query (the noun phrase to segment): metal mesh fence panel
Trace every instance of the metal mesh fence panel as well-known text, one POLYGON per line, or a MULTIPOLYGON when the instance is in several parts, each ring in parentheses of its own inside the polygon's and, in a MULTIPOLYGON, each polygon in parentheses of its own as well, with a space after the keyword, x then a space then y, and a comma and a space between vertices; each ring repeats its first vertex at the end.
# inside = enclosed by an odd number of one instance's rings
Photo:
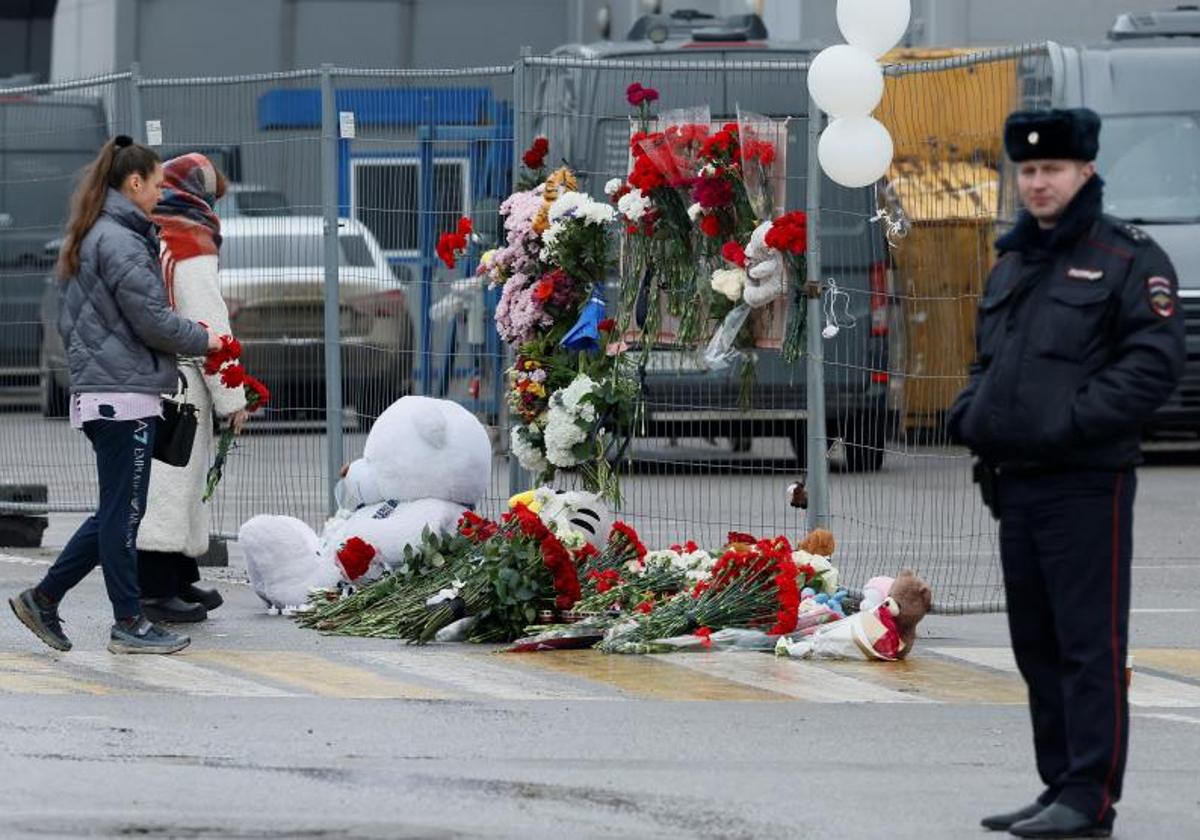
POLYGON ((839 328, 819 342, 827 405, 823 419, 807 414, 805 354, 789 364, 779 350, 780 312, 764 319, 728 369, 708 370, 697 352, 716 323, 689 345, 675 340, 669 320, 651 335, 640 373, 646 411, 637 426, 620 512, 655 546, 688 538, 717 545, 729 529, 798 534, 810 523, 787 503, 787 484, 804 476, 807 427, 816 422, 833 466, 828 495, 840 566, 850 582, 910 565, 932 582, 942 609, 988 609, 1001 604, 993 528, 970 483, 967 453, 947 446, 941 423, 972 356, 974 312, 998 227, 1016 207, 999 148, 1003 115, 1020 104, 1048 105, 1054 88, 1045 49, 1034 47, 984 55, 903 54, 889 67, 887 93, 877 114, 894 135, 898 155, 888 176, 873 189, 846 190, 821 177, 817 206, 810 203, 806 53, 771 53, 769 60, 729 59, 721 53, 657 54, 621 60, 523 56, 514 66, 451 71, 317 70, 233 78, 140 81, 129 74, 77 83, 10 90, 1 104, 0 236, 5 276, 0 312, 5 399, 19 406, 2 414, 5 481, 48 483, 51 510, 86 510, 95 503, 91 458, 82 437, 29 411, 64 417, 66 373, 45 337, 54 331, 46 243, 59 233, 74 173, 106 138, 119 130, 156 144, 165 157, 196 150, 207 154, 233 183, 222 205, 221 287, 249 370, 270 385, 274 398, 234 451, 215 502, 214 531, 230 535, 253 513, 287 513, 317 525, 328 511, 331 470, 360 455, 369 425, 396 397, 410 393, 455 399, 490 428, 496 443, 488 513, 530 480, 508 464, 504 374, 509 357, 491 322, 498 295, 472 278, 476 260, 503 237, 498 206, 512 189, 513 162, 536 135, 548 137, 551 162, 571 165, 585 190, 600 198, 606 181, 627 175, 632 121, 625 88, 633 81, 659 90, 658 110, 704 106, 714 126, 750 111, 771 121, 779 149, 776 213, 802 208, 819 220, 823 315, 807 329, 839 328), (465 215, 476 230, 464 261, 450 271, 435 258, 436 241, 465 215), (327 219, 337 219, 336 249, 325 237, 327 219))
MULTIPOLYGON (((96 488, 90 448, 82 435, 74 434, 60 418, 66 416, 68 379, 55 324, 57 302, 54 265, 71 195, 82 171, 110 135, 132 132, 132 76, 128 73, 71 82, 0 90, 0 485, 45 485, 50 509, 84 511, 96 504, 96 488)), ((42 500, 22 491, 7 497, 42 500)))
MULTIPOLYGON (((743 400, 742 363, 717 371, 706 370, 696 346, 672 341, 673 326, 666 322, 658 334, 645 337, 654 344, 641 373, 646 415, 637 428, 628 475, 624 477, 622 515, 637 526, 648 544, 662 546, 690 538, 706 544, 720 544, 729 529, 791 534, 803 528, 803 518, 786 504, 787 484, 801 474, 797 460, 804 452, 805 377, 803 360, 790 366, 782 361, 778 345, 747 347, 743 358, 753 369, 752 395, 743 400)), ((518 121, 518 146, 541 134, 550 140, 551 158, 565 160, 580 176, 580 187, 602 198, 605 181, 628 174, 632 110, 626 99, 626 86, 636 81, 660 92, 655 111, 706 106, 713 126, 737 120, 739 108, 771 119, 777 124, 786 165, 775 188, 784 197, 779 211, 803 209, 808 181, 805 60, 784 55, 761 61, 712 59, 665 54, 625 60, 527 58, 518 98, 524 105, 518 121)), ((860 203, 860 215, 869 215, 865 197, 838 193, 836 199, 860 203)), ((616 304, 612 281, 608 296, 611 307, 616 304)), ((710 321, 705 336, 716 326, 710 321)))
MULTIPOLYGON (((877 115, 892 131, 897 155, 886 180, 875 191, 876 210, 870 223, 884 235, 888 278, 869 289, 853 292, 875 307, 871 333, 884 332, 888 345, 885 366, 871 368, 870 377, 888 389, 884 411, 858 418, 844 411, 833 417, 834 447, 849 455, 856 442, 880 448, 881 471, 852 474, 848 458, 831 481, 831 507, 838 535, 853 545, 856 576, 863 579, 911 565, 931 582, 942 610, 1000 609, 1003 604, 995 525, 971 480, 969 454, 950 445, 944 427, 946 414, 963 385, 974 354, 974 325, 979 296, 994 259, 993 243, 999 227, 1016 209, 1005 181, 1002 127, 1008 112, 1034 104, 1044 93, 1050 65, 1043 47, 1030 47, 975 55, 936 51, 902 53, 888 70, 886 94, 877 115)), ((834 348, 827 355, 826 367, 855 367, 834 348)), ((825 274, 836 277, 836 244, 825 274)))
MULTIPOLYGON (((271 389, 271 401, 256 415, 230 455, 213 504, 213 530, 235 534, 241 522, 259 512, 287 514, 318 524, 326 512, 327 463, 326 444, 323 224, 321 213, 320 97, 317 71, 222 79, 145 80, 140 84, 141 108, 149 137, 165 160, 191 152, 203 152, 232 184, 216 208, 223 227, 218 269, 221 292, 229 311, 231 331, 242 343, 244 366, 271 389)), ((364 243, 347 262, 366 272, 376 270, 364 243)), ((356 249, 352 231, 339 231, 343 252, 356 249)), ((353 416, 330 420, 353 425, 353 416)))
MULTIPOLYGON (((808 207, 808 106, 804 57, 770 61, 682 59, 665 55, 622 60, 527 58, 518 72, 518 146, 540 134, 581 176, 582 186, 597 195, 607 179, 627 174, 631 117, 624 90, 634 80, 659 91, 661 109, 707 105, 714 125, 736 118, 740 108, 783 122, 786 138, 782 211, 804 209, 820 218, 822 317, 808 330, 838 329, 820 342, 826 404, 823 431, 832 466, 829 489, 831 525, 839 541, 838 564, 849 582, 911 566, 931 582, 942 610, 997 609, 1002 603, 993 525, 976 497, 966 452, 949 446, 942 431, 945 410, 962 385, 972 356, 975 305, 992 258, 992 247, 1002 204, 1000 136, 1004 117, 1014 106, 1046 96, 1049 67, 1043 48, 972 56, 938 55, 942 60, 911 63, 924 56, 905 54, 888 72, 888 90, 877 115, 890 129, 898 146, 895 165, 877 188, 846 190, 821 177, 819 206, 808 207)), ((789 365, 769 340, 746 350, 754 369, 749 401, 739 372, 705 370, 695 349, 659 338, 642 374, 647 417, 638 429, 621 512, 656 546, 689 538, 719 544, 728 529, 797 534, 809 524, 787 502, 786 485, 803 475, 807 416, 805 357, 789 365)))
MULTIPOLYGON (((511 190, 513 68, 506 67, 441 71, 337 71, 334 78, 340 123, 353 113, 354 137, 338 139, 338 216, 349 219, 377 242, 391 270, 387 276, 352 279, 363 318, 357 336, 344 329, 341 338, 347 399, 367 425, 398 397, 408 393, 455 400, 476 415, 488 428, 493 441, 501 441, 504 354, 491 320, 498 294, 487 293, 473 275, 480 254, 497 245, 501 236, 499 205, 511 190), (464 257, 450 270, 435 255, 438 236, 455 230, 461 217, 471 218, 475 233, 464 257)), ((485 510, 496 514, 510 495, 503 448, 498 446, 485 510)), ((360 455, 365 438, 362 427, 346 441, 346 460, 360 455)))

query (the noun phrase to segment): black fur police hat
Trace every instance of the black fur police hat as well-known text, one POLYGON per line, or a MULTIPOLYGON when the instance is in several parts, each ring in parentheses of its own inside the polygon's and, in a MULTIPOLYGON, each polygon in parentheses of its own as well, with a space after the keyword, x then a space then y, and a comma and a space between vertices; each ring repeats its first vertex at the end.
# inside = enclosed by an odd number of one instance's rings
POLYGON ((1017 111, 1011 114, 1005 124, 1005 146, 1010 159, 1015 162, 1043 159, 1058 159, 1084 161, 1094 161, 1099 149, 1100 117, 1088 107, 1064 110, 1017 111))

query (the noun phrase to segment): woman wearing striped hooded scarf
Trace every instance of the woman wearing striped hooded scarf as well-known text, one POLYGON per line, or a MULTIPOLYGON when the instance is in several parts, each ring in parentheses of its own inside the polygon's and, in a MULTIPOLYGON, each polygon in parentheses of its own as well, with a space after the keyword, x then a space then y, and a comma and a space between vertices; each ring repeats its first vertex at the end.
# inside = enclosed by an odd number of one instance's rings
MULTIPOLYGON (((209 549, 210 507, 202 501, 208 469, 214 457, 213 414, 240 431, 247 417, 243 389, 226 387, 218 375, 204 375, 202 358, 180 359, 179 371, 186 383, 188 401, 197 407, 198 427, 189 463, 179 468, 157 462, 150 481, 148 506, 137 539, 143 612, 156 621, 199 622, 223 602, 219 593, 195 586, 199 578, 197 559, 209 549)), ((160 229, 162 272, 170 305, 180 316, 205 323, 220 335, 231 334, 229 313, 218 284, 218 258, 221 241, 220 222, 212 208, 225 191, 225 178, 204 155, 192 153, 165 162, 163 198, 154 210, 153 219, 160 229)))

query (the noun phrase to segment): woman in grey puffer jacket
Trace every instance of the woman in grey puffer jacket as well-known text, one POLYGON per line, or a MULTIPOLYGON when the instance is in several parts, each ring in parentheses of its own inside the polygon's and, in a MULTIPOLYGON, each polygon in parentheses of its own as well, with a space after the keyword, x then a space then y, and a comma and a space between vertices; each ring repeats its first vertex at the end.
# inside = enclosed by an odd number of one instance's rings
POLYGON ((161 198, 162 168, 158 154, 122 135, 104 145, 76 192, 58 267, 61 279, 59 325, 70 368, 72 425, 83 430, 96 452, 99 480, 99 510, 84 522, 38 585, 9 600, 18 618, 49 646, 68 651, 72 645, 61 629, 58 601, 100 563, 115 619, 108 647, 112 653, 173 653, 186 647, 190 640, 153 625, 141 615, 135 549, 139 522, 146 503, 156 426, 161 413, 161 394, 174 392, 177 384, 176 354, 200 355, 219 346, 219 339, 203 325, 180 318, 170 309, 161 277, 157 233, 149 214, 161 198))

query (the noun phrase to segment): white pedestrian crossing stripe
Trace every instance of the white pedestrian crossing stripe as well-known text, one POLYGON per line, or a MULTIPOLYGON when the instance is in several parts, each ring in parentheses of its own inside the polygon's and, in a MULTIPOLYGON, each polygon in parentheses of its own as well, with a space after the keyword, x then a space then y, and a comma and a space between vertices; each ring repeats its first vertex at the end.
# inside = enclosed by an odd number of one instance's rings
POLYGON ((68 662, 116 679, 119 684, 138 684, 154 689, 197 696, 248 697, 279 697, 296 696, 292 692, 189 663, 184 657, 146 656, 115 656, 106 652, 75 652, 68 655, 68 662))
POLYGON ((699 671, 708 675, 782 694, 800 700, 819 703, 928 703, 928 699, 879 686, 867 681, 846 676, 812 662, 791 660, 770 656, 727 652, 714 654, 663 654, 654 656, 670 664, 699 671))
MULTIPOLYGON (((144 693, 255 699, 309 697, 359 699, 481 701, 626 701, 633 700, 925 704, 1025 704, 1025 690, 1009 649, 1000 647, 920 647, 907 661, 895 663, 799 661, 750 652, 683 653, 648 656, 605 655, 591 650, 498 655, 481 648, 440 646, 417 649, 399 646, 380 649, 314 653, 291 651, 202 649, 171 657, 115 656, 99 651, 0 653, 0 694, 122 695, 144 693)), ((1134 652, 1147 670, 1134 672, 1130 704, 1144 710, 1200 709, 1200 649, 1154 649, 1134 652)))
MULTIPOLYGON (((1134 662, 1134 671, 1129 690, 1129 702, 1131 707, 1184 708, 1200 708, 1200 687, 1186 682, 1137 671, 1137 655, 1135 651, 1134 662)), ((934 648, 937 654, 1005 672, 1018 673, 1014 655, 1009 648, 934 648)))
POLYGON ((511 667, 487 660, 495 658, 485 653, 447 655, 441 650, 413 651, 360 651, 349 655, 353 660, 377 666, 436 684, 448 686, 482 698, 505 700, 577 700, 602 699, 606 696, 604 692, 552 680, 519 667, 511 667))

